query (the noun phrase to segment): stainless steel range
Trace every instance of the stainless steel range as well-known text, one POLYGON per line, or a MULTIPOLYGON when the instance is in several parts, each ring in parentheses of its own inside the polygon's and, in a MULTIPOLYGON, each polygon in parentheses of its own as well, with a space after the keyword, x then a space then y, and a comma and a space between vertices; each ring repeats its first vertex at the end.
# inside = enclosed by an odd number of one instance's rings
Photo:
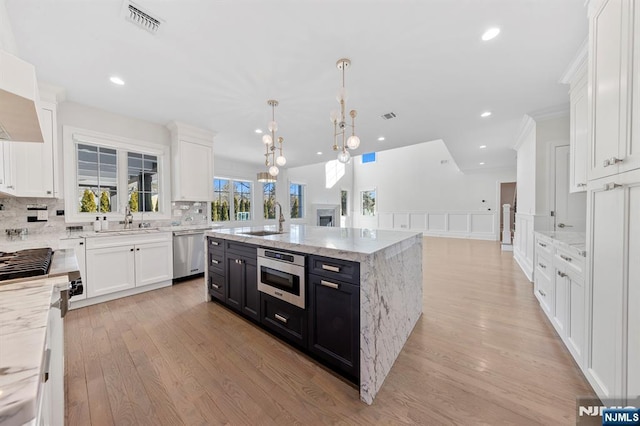
POLYGON ((4 281, 9 280, 47 275, 51 262, 53 252, 51 248, 38 248, 18 251, 14 252, 0 252, 0 281, 4 281))

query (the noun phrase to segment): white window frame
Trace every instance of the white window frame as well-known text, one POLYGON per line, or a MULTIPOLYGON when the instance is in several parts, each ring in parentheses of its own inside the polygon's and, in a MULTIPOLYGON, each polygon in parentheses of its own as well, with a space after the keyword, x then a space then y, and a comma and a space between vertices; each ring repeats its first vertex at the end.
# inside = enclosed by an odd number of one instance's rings
POLYGON ((152 142, 128 138, 69 126, 63 126, 63 142, 65 206, 65 222, 70 223, 92 222, 96 216, 106 217, 110 220, 123 220, 125 208, 128 204, 127 175, 127 153, 132 152, 156 156, 158 160, 159 191, 158 202, 158 212, 132 212, 134 220, 162 220, 171 219, 170 150, 170 146, 152 142), (76 197, 78 187, 77 176, 77 144, 91 145, 114 149, 117 151, 117 159, 118 175, 117 179, 118 195, 118 211, 106 212, 79 212, 76 197))
POLYGON ((360 216, 365 217, 373 217, 377 216, 378 212, 378 197, 377 188, 373 187, 375 188, 372 188, 364 189, 360 191, 359 203, 359 210, 360 216), (366 192, 374 192, 375 194, 375 202, 374 206, 373 213, 372 215, 365 215, 364 212, 363 204, 364 198, 364 193, 366 192))
POLYGON ((277 208, 274 207, 274 218, 270 219, 264 217, 264 209, 265 193, 264 189, 265 185, 269 184, 273 184, 274 186, 274 197, 277 203, 277 195, 278 187, 276 182, 262 182, 262 192, 261 190, 262 201, 261 205, 262 209, 262 220, 266 222, 274 221, 274 223, 277 219, 276 214, 277 216, 277 208))
MULTIPOLYGON (((232 177, 215 175, 211 184, 213 188, 215 179, 224 180, 228 180, 230 183, 229 197, 230 211, 230 220, 226 221, 217 221, 213 222, 213 218, 211 218, 212 222, 218 224, 241 224, 252 223, 256 220, 255 213, 255 204, 256 192, 255 190, 256 186, 253 180, 239 177, 232 177), (234 218, 236 214, 233 202, 235 193, 234 182, 244 182, 250 184, 251 192, 250 201, 251 203, 250 216, 249 220, 239 221, 234 218)), ((214 201, 209 202, 209 211, 211 211, 211 205, 214 201)), ((215 194, 215 187, 213 191, 215 194)), ((262 212, 260 216, 262 218, 262 212)))

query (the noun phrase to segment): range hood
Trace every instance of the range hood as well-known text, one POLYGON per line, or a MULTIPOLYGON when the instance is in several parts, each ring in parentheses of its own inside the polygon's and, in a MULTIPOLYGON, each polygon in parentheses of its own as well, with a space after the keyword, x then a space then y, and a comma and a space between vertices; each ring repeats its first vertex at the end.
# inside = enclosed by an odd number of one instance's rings
POLYGON ((0 49, 0 140, 6 140, 20 142, 44 142, 41 126, 39 103, 40 99, 34 66, 0 49))

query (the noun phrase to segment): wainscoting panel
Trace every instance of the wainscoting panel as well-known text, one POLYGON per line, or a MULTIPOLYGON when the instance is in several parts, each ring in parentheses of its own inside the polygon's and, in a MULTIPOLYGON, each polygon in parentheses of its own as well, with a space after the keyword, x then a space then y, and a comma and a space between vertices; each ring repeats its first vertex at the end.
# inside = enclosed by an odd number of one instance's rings
POLYGON ((530 281, 533 281, 534 240, 534 229, 535 215, 516 213, 514 241, 514 258, 530 281))
MULTIPOLYGON (((465 238, 497 241, 499 237, 496 226, 498 216, 495 212, 481 211, 456 211, 454 212, 379 212, 378 217, 379 229, 386 229, 422 231, 424 235, 459 238, 465 238)), ((360 219, 356 223, 365 224, 360 219)))

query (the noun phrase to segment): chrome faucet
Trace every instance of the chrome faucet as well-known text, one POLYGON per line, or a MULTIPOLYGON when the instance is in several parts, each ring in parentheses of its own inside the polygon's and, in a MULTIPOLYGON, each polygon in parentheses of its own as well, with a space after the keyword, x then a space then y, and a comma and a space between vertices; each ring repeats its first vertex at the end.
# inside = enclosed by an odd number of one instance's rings
POLYGON ((283 228, 283 224, 285 221, 285 219, 282 212, 282 207, 280 203, 278 202, 276 202, 276 206, 280 208, 280 212, 278 222, 279 220, 279 226, 278 231, 279 233, 283 233, 284 232, 283 228))
POLYGON ((125 211, 124 225, 124 229, 131 229, 132 221, 133 223, 133 216, 131 212, 130 208, 127 204, 125 211))

